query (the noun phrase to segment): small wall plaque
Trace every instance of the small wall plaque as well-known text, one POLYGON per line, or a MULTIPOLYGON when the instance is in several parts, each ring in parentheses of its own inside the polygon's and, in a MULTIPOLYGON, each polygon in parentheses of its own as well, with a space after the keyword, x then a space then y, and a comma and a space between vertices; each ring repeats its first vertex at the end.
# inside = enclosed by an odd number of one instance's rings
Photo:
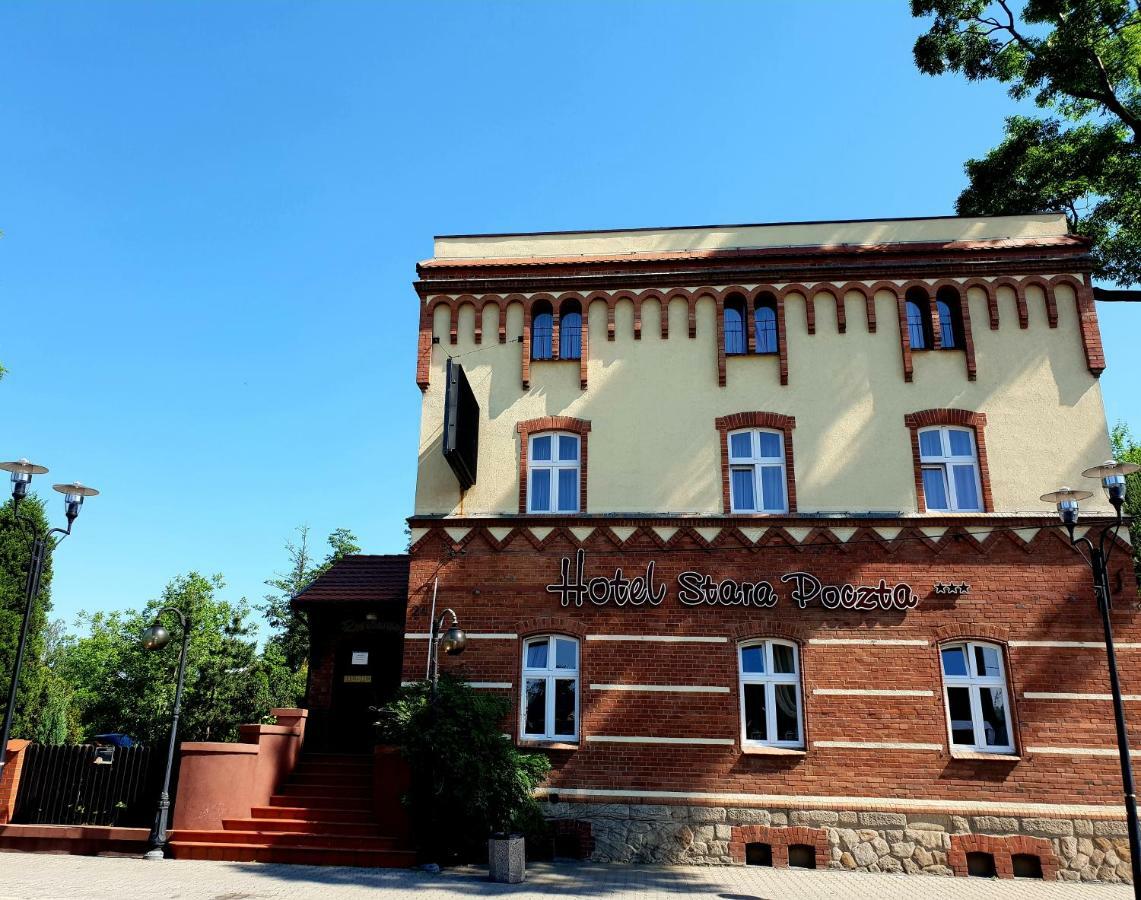
POLYGON ((369 658, 369 652, 353 652, 352 655, 351 664, 355 666, 358 665, 367 665, 369 658))
POLYGON ((372 682, 372 675, 346 675, 343 679, 344 683, 359 684, 368 684, 372 682))

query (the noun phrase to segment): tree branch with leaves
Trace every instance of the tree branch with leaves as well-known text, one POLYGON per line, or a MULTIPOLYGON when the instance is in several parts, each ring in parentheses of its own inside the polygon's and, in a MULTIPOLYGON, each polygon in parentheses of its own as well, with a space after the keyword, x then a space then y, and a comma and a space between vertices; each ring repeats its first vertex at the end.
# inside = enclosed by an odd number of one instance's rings
POLYGON ((968 160, 964 167, 970 183, 955 203, 959 215, 1016 214, 1052 209, 1066 212, 1071 230, 1092 240, 1096 276, 1127 285, 1141 282, 1141 0, 1028 0, 1017 8, 1008 0, 911 0, 911 13, 918 18, 933 17, 929 29, 914 42, 915 65, 926 74, 960 73, 970 80, 993 80, 1007 85, 1012 99, 1030 99, 1050 115, 1008 117, 1005 139, 984 158, 968 160))

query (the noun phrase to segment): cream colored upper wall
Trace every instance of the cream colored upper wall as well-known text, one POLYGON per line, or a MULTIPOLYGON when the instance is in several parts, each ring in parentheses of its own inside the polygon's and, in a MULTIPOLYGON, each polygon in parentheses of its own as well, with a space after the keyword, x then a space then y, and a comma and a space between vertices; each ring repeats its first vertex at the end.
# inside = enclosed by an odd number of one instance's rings
MULTIPOLYGON (((697 338, 688 339, 685 301, 675 299, 668 308, 670 338, 661 340, 658 302, 644 302, 642 340, 633 340, 633 304, 621 300, 616 309, 616 340, 606 341, 606 303, 590 304, 588 390, 579 390, 579 362, 534 362, 529 392, 520 389, 521 344, 509 342, 522 331, 522 306, 514 303, 507 310, 507 344, 495 344, 498 310, 491 304, 483 311, 485 344, 475 346, 473 307, 460 308, 457 345, 448 345, 448 308, 436 309, 430 385, 424 396, 415 513, 480 515, 518 512, 519 421, 551 414, 590 419, 588 513, 722 514, 719 437, 713 419, 736 412, 759 410, 796 416, 793 438, 798 511, 917 511, 913 464, 904 414, 930 408, 961 408, 987 414, 986 441, 995 512, 1050 512, 1037 497, 1061 484, 1085 484, 1079 472, 1111 455, 1100 390, 1086 363, 1071 288, 1057 286, 1058 328, 1049 329, 1041 290, 1028 288, 1029 328, 1019 329, 1013 290, 998 288, 1001 329, 990 331, 984 293, 977 287, 968 292, 979 380, 968 382, 961 351, 914 351, 914 382, 903 381, 896 301, 885 291, 875 297, 878 331, 868 334, 862 296, 850 293, 846 299, 847 333, 839 334, 834 304, 824 295, 816 301, 816 335, 807 334, 804 298, 792 293, 786 300, 789 384, 780 387, 776 357, 729 357, 726 387, 718 387, 715 306, 708 297, 697 304, 697 338), (462 361, 481 408, 478 481, 461 501, 458 485, 441 452, 444 353, 469 354, 462 361)), ((1108 507, 1098 496, 1088 504, 1108 507)))
POLYGON ((437 260, 473 258, 526 257, 628 254, 632 253, 780 247, 1021 239, 1066 236, 1068 227, 1063 214, 1049 214, 985 217, 952 217, 923 219, 771 224, 595 232, 470 236, 442 236, 435 239, 434 253, 437 260))

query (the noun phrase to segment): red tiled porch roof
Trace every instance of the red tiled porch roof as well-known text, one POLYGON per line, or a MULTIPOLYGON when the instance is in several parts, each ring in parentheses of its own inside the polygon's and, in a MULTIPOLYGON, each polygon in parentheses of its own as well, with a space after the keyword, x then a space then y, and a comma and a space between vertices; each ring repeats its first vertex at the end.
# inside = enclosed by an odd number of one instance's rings
POLYGON ((293 605, 300 605, 355 602, 403 605, 407 599, 409 572, 409 556, 405 554, 381 555, 346 555, 292 599, 293 605))

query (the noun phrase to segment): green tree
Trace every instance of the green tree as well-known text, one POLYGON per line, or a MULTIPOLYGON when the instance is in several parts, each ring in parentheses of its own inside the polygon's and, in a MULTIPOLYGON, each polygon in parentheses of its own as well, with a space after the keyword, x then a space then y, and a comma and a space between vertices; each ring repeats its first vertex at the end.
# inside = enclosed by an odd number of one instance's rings
POLYGON ((290 600, 344 556, 361 552, 356 537, 349 529, 338 528, 327 537, 329 552, 319 563, 315 560, 309 543, 309 527, 303 525, 296 529, 299 536, 297 542, 287 541, 285 546, 290 565, 285 573, 276 574, 264 583, 273 591, 265 595, 262 610, 272 632, 267 642, 267 649, 272 648, 293 671, 303 671, 307 665, 309 652, 309 627, 304 614, 293 609, 290 600))
POLYGON ((102 732, 124 732, 143 742, 162 741, 169 733, 182 631, 175 618, 168 614, 164 619, 173 637, 163 651, 147 652, 140 645, 140 634, 162 606, 176 607, 191 618, 191 630, 180 732, 181 740, 236 740, 240 724, 259 721, 275 706, 292 705, 305 683, 273 651, 258 655, 249 606, 244 599, 232 603, 216 596, 225 587, 221 576, 206 577, 193 572, 171 579, 161 595, 139 611, 99 612, 81 615, 80 622, 87 635, 71 639, 59 655, 58 674, 72 689, 71 701, 85 739, 102 732))
POLYGON ((962 215, 1027 213, 1047 209, 1065 211, 1071 230, 1092 239, 1096 276, 1127 285, 1141 281, 1141 5, 1135 0, 1026 0, 1016 12, 1009 0, 910 0, 914 17, 935 17, 929 29, 914 42, 914 58, 919 69, 928 74, 961 73, 971 80, 995 80, 1009 86, 1009 94, 1016 100, 1030 99, 1050 115, 1008 117, 1004 140, 986 156, 964 164, 969 183, 955 203, 962 215))
MULTIPOLYGON (((1130 535, 1135 569, 1141 574, 1141 472, 1126 476, 1127 488, 1126 500, 1123 509, 1123 515, 1130 517, 1130 535)), ((1111 431, 1111 441, 1115 460, 1122 462, 1128 462, 1141 465, 1141 445, 1136 441, 1127 425, 1119 421, 1111 431)))
MULTIPOLYGON (((26 578, 31 554, 31 535, 27 528, 16 522, 12 500, 8 500, 0 509, 0 722, 8 712, 5 705, 13 671, 25 605, 26 578)), ((51 558, 49 554, 42 573, 40 592, 34 604, 12 729, 13 737, 35 737, 34 724, 49 687, 43 662, 45 629, 50 609, 51 558)), ((43 501, 30 494, 20 505, 20 516, 34 521, 43 532, 49 527, 43 501)))

